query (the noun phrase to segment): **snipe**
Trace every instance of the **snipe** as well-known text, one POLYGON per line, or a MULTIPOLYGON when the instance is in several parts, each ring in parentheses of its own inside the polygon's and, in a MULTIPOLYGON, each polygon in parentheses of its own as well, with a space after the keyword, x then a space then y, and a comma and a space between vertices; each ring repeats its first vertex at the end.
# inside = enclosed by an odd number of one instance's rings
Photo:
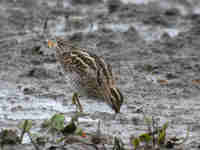
POLYGON ((56 58, 57 60, 61 65, 65 75, 70 78, 71 83, 74 89, 76 89, 79 93, 83 93, 87 96, 91 97, 95 97, 103 99, 115 112, 115 113, 119 113, 120 111, 121 106, 123 102, 123 96, 119 89, 116 86, 111 66, 104 61, 104 59, 92 53, 87 51, 87 50, 76 47, 71 43, 70 42, 59 37, 56 37, 55 41, 49 41, 48 45, 50 46, 48 47, 55 47, 56 49, 56 58))

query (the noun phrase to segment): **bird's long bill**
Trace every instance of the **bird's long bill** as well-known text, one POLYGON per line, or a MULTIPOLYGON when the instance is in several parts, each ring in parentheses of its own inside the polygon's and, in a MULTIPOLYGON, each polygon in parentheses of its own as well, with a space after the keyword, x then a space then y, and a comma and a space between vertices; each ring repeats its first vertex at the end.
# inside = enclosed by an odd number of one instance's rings
POLYGON ((116 114, 117 113, 121 112, 120 111, 121 105, 123 104, 124 98, 121 92, 118 88, 114 87, 112 87, 111 89, 110 87, 111 95, 111 100, 113 104, 114 102, 116 114))
POLYGON ((119 99, 115 97, 117 96, 113 95, 113 91, 111 91, 111 88, 105 85, 104 86, 104 90, 103 95, 104 99, 108 104, 115 112, 115 113, 119 113, 120 112, 120 108, 122 103, 118 101, 120 100, 119 99))

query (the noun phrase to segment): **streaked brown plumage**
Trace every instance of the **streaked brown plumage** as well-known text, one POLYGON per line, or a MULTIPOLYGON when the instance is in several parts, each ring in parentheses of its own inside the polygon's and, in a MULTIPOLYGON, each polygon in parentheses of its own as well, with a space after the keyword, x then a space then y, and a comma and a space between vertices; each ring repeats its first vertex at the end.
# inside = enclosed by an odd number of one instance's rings
POLYGON ((104 99, 108 104, 116 113, 120 112, 120 109, 123 102, 123 96, 119 89, 117 88, 115 83, 114 78, 112 71, 112 67, 104 61, 104 59, 84 49, 78 48, 76 47, 71 43, 70 42, 58 37, 56 37, 56 42, 54 46, 55 48, 56 46, 56 57, 57 61, 61 64, 62 68, 64 71, 65 75, 69 77, 73 86, 79 92, 83 92, 85 95, 104 99))

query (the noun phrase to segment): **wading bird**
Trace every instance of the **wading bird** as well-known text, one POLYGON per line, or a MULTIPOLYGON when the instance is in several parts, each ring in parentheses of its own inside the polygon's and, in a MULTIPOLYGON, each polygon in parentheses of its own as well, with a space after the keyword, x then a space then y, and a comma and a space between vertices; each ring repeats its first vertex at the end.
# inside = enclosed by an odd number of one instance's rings
POLYGON ((116 112, 114 113, 119 113, 120 111, 121 106, 123 102, 123 96, 119 89, 116 86, 114 74, 113 74, 111 65, 105 62, 103 58, 96 55, 91 52, 90 52, 85 49, 79 48, 75 46, 69 41, 62 39, 64 38, 56 37, 55 40, 49 41, 48 40, 48 45, 50 48, 53 47, 56 49, 56 57, 57 61, 61 64, 65 76, 69 77, 71 84, 78 94, 79 93, 84 93, 86 97, 87 96, 90 97, 94 97, 102 99, 116 112))

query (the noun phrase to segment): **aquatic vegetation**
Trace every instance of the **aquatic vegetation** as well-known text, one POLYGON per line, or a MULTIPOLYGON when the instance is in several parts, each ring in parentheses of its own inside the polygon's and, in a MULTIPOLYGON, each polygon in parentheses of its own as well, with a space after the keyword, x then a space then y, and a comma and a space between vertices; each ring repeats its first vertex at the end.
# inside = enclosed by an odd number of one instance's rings
POLYGON ((151 118, 149 118, 145 117, 145 121, 147 124, 148 132, 140 134, 138 137, 135 137, 131 139, 131 142, 135 149, 140 150, 140 149, 145 150, 151 150, 166 148, 173 148, 176 146, 177 146, 181 145, 185 143, 189 136, 189 129, 185 138, 179 138, 175 136, 173 137, 167 135, 167 130, 169 123, 167 122, 160 126, 158 124, 153 117, 151 118))

